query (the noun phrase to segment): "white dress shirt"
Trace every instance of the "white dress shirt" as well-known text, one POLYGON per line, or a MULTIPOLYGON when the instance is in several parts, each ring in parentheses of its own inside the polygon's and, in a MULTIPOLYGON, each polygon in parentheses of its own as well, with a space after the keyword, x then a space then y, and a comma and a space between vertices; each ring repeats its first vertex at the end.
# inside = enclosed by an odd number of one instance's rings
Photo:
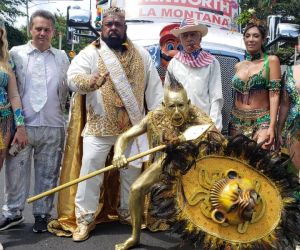
POLYGON ((41 53, 37 48, 32 47, 32 51, 28 55, 28 64, 26 77, 25 83, 24 94, 22 98, 22 102, 25 119, 25 124, 29 126, 41 126, 60 127, 64 127, 64 121, 63 112, 60 106, 60 103, 58 95, 58 89, 59 83, 57 66, 55 62, 54 54, 52 53, 51 48, 41 53), (41 74, 45 77, 41 77, 41 81, 46 81, 47 94, 46 101, 43 107, 40 111, 36 112, 33 108, 31 99, 33 98, 31 89, 33 86, 32 79, 35 70, 40 70, 46 73, 41 74), (36 60, 40 60, 43 65, 43 69, 38 69, 34 67, 36 60))

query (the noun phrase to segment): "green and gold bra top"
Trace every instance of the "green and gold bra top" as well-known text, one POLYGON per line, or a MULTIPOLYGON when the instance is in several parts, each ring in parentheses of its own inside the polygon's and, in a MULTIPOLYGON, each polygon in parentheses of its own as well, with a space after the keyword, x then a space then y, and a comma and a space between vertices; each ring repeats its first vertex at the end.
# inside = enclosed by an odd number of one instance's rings
MULTIPOLYGON (((234 89, 236 94, 235 96, 243 102, 245 102, 249 104, 249 99, 250 95, 254 94, 254 92, 265 90, 274 91, 279 91, 281 87, 281 81, 279 80, 269 80, 269 63, 268 56, 265 52, 264 57, 264 61, 263 68, 257 73, 250 76, 247 82, 246 82, 242 80, 235 74, 232 80, 233 85, 233 89, 234 89), (263 72, 265 72, 265 77, 263 76, 263 72)), ((248 59, 247 56, 246 59, 248 59)))

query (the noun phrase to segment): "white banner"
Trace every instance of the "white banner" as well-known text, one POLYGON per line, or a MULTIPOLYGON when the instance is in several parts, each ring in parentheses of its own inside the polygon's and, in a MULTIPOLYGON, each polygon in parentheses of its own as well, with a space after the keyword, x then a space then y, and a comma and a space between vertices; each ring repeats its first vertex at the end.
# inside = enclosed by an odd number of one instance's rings
POLYGON ((185 18, 192 18, 197 20, 204 24, 221 28, 230 29, 235 28, 235 19, 238 15, 239 8, 238 4, 238 0, 123 0, 123 2, 127 18, 134 19, 155 20, 169 22, 179 22, 185 18))

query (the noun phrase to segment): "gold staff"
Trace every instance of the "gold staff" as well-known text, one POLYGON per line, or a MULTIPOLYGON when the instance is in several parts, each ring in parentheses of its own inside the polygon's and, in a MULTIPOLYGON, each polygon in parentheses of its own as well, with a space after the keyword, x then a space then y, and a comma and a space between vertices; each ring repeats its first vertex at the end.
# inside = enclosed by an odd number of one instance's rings
MULTIPOLYGON (((116 168, 115 166, 111 165, 109 166, 104 168, 93 172, 79 178, 78 178, 49 190, 27 199, 27 202, 30 203, 49 195, 71 186, 95 176, 116 168)), ((211 125, 197 125, 190 127, 184 131, 182 139, 182 141, 194 140, 196 139, 206 131, 210 126, 211 125)), ((127 161, 128 163, 136 160, 150 154, 155 152, 160 151, 165 148, 166 148, 166 145, 161 145, 151 149, 128 158, 127 161)))

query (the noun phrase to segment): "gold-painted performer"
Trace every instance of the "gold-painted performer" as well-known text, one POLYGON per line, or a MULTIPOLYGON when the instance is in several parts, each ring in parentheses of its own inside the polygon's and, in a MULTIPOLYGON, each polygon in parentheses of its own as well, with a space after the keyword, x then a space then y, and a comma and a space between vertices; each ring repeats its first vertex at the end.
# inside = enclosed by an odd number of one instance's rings
MULTIPOLYGON (((171 84, 165 87, 164 94, 164 101, 162 106, 151 112, 139 123, 121 135, 118 139, 114 147, 115 153, 113 159, 113 164, 119 168, 126 166, 127 162, 124 154, 126 147, 131 140, 147 131, 150 146, 152 147, 164 143, 177 143, 181 141, 181 136, 184 131, 191 126, 203 124, 211 124, 209 131, 214 131, 223 138, 219 133, 211 120, 205 113, 195 106, 191 105, 190 101, 184 88, 181 83, 177 82, 174 77, 170 76, 171 84)), ((129 205, 133 228, 131 237, 127 239, 124 243, 115 246, 119 250, 128 249, 139 243, 141 231, 142 217, 144 207, 145 195, 149 192, 151 187, 160 179, 162 163, 165 155, 163 154, 153 156, 153 162, 138 178, 131 186, 129 201, 129 205)), ((206 132, 203 136, 207 136, 206 132)))

